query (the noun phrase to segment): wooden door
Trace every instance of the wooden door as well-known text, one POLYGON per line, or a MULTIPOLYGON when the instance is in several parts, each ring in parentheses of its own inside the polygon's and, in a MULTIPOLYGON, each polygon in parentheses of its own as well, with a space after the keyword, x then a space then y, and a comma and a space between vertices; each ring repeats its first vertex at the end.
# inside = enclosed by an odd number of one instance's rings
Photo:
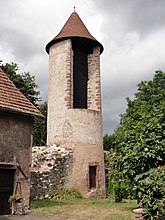
POLYGON ((14 172, 16 170, 12 169, 0 169, 0 215, 10 214, 11 212, 8 200, 11 194, 12 195, 13 193, 13 188, 14 172))

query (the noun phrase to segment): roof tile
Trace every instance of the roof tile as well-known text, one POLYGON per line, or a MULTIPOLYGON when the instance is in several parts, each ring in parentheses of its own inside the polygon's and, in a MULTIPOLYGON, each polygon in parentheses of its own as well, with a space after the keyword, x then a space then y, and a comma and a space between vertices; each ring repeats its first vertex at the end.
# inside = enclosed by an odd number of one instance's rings
POLYGON ((90 34, 88 30, 79 16, 76 12, 73 12, 70 16, 61 30, 58 35, 54 38, 46 45, 46 49, 47 53, 49 53, 49 49, 51 45, 52 45, 56 42, 63 39, 77 37, 85 38, 92 41, 96 43, 100 46, 101 50, 101 52, 103 51, 103 47, 101 43, 100 43, 90 34))
POLYGON ((0 108, 7 111, 12 111, 19 112, 23 114, 26 114, 34 116, 43 116, 39 110, 20 92, 13 83, 3 71, 0 67, 0 108))

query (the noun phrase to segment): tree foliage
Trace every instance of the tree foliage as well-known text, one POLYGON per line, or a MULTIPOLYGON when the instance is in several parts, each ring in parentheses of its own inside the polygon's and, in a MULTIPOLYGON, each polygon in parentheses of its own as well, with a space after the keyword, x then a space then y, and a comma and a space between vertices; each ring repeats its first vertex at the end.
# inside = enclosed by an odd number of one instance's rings
MULTIPOLYGON (((135 95, 135 100, 126 99, 128 104, 125 114, 122 115, 120 125, 114 133, 111 138, 112 143, 109 144, 114 147, 109 150, 110 154, 109 163, 111 167, 109 173, 110 177, 109 186, 112 187, 118 186, 115 196, 120 196, 121 201, 123 192, 123 185, 121 184, 124 180, 125 185, 129 186, 128 190, 130 195, 137 198, 146 210, 145 215, 146 219, 155 219, 164 218, 165 212, 164 213, 165 205, 165 175, 164 177, 165 167, 165 73, 161 71, 156 71, 152 80, 148 81, 143 81, 138 84, 138 89, 135 95)), ((107 135, 105 140, 108 140, 107 135)), ((110 193, 111 189, 109 189, 110 193)))
POLYGON ((34 120, 33 133, 33 146, 42 146, 46 145, 47 128, 47 102, 44 103, 39 106, 39 109, 44 116, 44 118, 40 118, 36 117, 34 120))
POLYGON ((113 135, 115 140, 116 150, 116 166, 131 179, 134 180, 134 177, 138 174, 146 172, 151 168, 154 168, 165 164, 165 102, 165 74, 161 71, 156 71, 153 80, 148 81, 142 81, 138 86, 138 90, 133 101, 127 98, 128 106, 126 112, 122 117, 121 122, 118 128, 113 135))
POLYGON ((17 73, 19 69, 17 64, 12 62, 13 63, 10 63, 2 64, 2 61, 0 61, 0 66, 4 72, 5 72, 15 85, 28 99, 30 101, 35 105, 37 105, 40 100, 40 96, 39 98, 40 92, 38 91, 38 87, 36 83, 35 82, 35 76, 31 76, 29 72, 25 72, 21 74, 17 73))
POLYGON ((113 145, 114 139, 113 135, 111 135, 105 134, 103 138, 103 144, 104 150, 108 151, 113 148, 114 148, 114 143, 113 145))
POLYGON ((18 69, 18 64, 14 63, 10 63, 2 64, 2 61, 0 61, 0 66, 4 72, 5 72, 15 85, 24 95, 24 96, 36 106, 38 107, 38 108, 42 113, 45 117, 43 118, 34 117, 33 136, 33 145, 38 146, 45 145, 46 143, 47 125, 46 127, 47 109, 47 103, 39 104, 38 102, 42 99, 39 97, 40 93, 38 90, 38 86, 35 82, 35 77, 33 76, 28 72, 27 72, 20 74, 18 73, 19 67, 18 69))
POLYGON ((165 217, 165 166, 161 166, 163 167, 153 168, 146 172, 136 176, 135 181, 136 185, 135 186, 139 200, 141 200, 141 205, 146 208, 146 210, 144 214, 145 219, 164 219, 163 216, 165 217))

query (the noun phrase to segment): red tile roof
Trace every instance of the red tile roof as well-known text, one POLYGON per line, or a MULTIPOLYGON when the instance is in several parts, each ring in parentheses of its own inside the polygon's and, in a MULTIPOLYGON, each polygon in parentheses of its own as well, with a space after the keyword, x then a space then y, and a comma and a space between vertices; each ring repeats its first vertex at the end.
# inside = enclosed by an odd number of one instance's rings
POLYGON ((43 116, 39 110, 20 92, 13 83, 8 77, 2 70, 0 67, 0 109, 4 111, 11 111, 28 115, 37 116, 43 116))
POLYGON ((100 46, 101 52, 103 51, 103 47, 101 43, 100 43, 90 34, 88 30, 79 16, 76 12, 73 12, 70 16, 69 18, 57 36, 50 41, 46 46, 46 50, 48 54, 49 52, 49 48, 55 43, 60 40, 76 37, 79 37, 84 38, 90 40, 94 42, 99 46, 100 46))

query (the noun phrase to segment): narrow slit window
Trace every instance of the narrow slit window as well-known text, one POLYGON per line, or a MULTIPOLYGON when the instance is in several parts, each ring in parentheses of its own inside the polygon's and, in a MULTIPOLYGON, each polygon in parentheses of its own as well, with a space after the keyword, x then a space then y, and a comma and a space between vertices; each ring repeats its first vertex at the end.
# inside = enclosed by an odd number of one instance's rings
POLYGON ((96 182, 97 170, 97 166, 89 166, 89 188, 91 189, 92 188, 96 188, 96 182))

